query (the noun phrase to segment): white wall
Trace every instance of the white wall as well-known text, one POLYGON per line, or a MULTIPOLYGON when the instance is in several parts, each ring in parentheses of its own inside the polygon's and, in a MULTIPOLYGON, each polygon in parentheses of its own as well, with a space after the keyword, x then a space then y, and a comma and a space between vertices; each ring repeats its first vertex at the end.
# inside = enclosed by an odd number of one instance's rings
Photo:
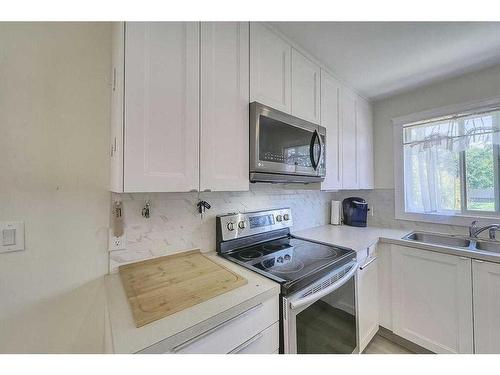
POLYGON ((393 167, 393 131, 392 118, 434 108, 500 95, 500 64, 493 67, 430 85, 402 94, 376 102, 373 107, 374 117, 375 180, 375 189, 394 188, 393 167))
POLYGON ((26 230, 26 251, 0 254, 0 352, 89 352, 102 350, 103 300, 101 282, 107 268, 106 244, 110 195, 107 191, 109 126, 109 81, 111 41, 110 23, 0 23, 0 221, 24 220, 26 230))

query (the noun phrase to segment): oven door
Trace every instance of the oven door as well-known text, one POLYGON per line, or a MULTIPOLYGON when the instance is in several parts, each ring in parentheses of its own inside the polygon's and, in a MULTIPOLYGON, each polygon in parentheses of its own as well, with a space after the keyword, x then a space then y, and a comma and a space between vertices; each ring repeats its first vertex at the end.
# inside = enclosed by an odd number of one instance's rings
POLYGON ((254 102, 250 108, 250 173, 272 174, 309 177, 310 182, 312 177, 317 181, 323 181, 326 169, 325 158, 326 128, 314 124, 254 102))
POLYGON ((293 354, 349 354, 358 352, 355 283, 355 277, 358 267, 357 261, 352 261, 304 289, 289 296, 282 298, 283 317, 282 330, 282 352, 293 354))

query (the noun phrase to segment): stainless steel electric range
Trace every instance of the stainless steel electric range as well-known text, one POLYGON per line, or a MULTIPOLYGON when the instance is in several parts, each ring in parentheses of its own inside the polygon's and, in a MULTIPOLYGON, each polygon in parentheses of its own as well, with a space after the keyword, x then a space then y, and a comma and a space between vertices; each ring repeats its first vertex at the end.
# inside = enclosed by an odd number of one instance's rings
POLYGON ((216 235, 217 251, 220 256, 269 278, 281 284, 280 307, 280 352, 305 354, 310 353, 346 354, 357 352, 357 330, 355 284, 355 275, 358 268, 355 251, 346 248, 327 245, 294 237, 290 232, 293 222, 291 210, 287 208, 243 213, 233 213, 216 216, 216 235))

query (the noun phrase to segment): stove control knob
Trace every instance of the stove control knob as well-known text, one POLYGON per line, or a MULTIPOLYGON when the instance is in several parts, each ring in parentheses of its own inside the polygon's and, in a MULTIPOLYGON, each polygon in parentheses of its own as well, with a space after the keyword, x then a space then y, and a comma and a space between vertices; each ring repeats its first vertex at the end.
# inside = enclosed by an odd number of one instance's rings
POLYGON ((242 222, 241 220, 238 224, 238 227, 241 229, 245 229, 246 227, 246 222, 242 220, 242 222))
POLYGON ((284 214, 283 217, 284 220, 287 221, 289 220, 289 214, 284 214))
POLYGON ((283 263, 284 260, 282 256, 281 256, 277 258, 276 261, 278 263, 283 263))
POLYGON ((284 257, 284 261, 285 260, 287 261, 291 259, 291 256, 288 254, 287 253, 284 257))
POLYGON ((234 227, 234 223, 232 222, 228 222, 227 224, 227 228, 229 231, 233 231, 235 229, 234 227))
POLYGON ((283 219, 282 215, 277 215, 276 217, 276 221, 281 222, 283 219))

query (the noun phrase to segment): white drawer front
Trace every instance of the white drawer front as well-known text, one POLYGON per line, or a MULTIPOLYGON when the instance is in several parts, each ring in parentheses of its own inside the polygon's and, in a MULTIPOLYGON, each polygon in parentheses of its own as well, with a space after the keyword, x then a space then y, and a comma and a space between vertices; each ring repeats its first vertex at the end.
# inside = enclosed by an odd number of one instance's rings
POLYGON ((274 324, 231 351, 231 354, 274 354, 279 348, 279 322, 274 323, 274 324))
POLYGON ((214 328, 174 348, 171 352, 180 354, 189 353, 224 354, 230 352, 249 340, 268 327, 279 320, 279 313, 278 309, 279 305, 277 298, 272 298, 258 305, 257 305, 214 328))

